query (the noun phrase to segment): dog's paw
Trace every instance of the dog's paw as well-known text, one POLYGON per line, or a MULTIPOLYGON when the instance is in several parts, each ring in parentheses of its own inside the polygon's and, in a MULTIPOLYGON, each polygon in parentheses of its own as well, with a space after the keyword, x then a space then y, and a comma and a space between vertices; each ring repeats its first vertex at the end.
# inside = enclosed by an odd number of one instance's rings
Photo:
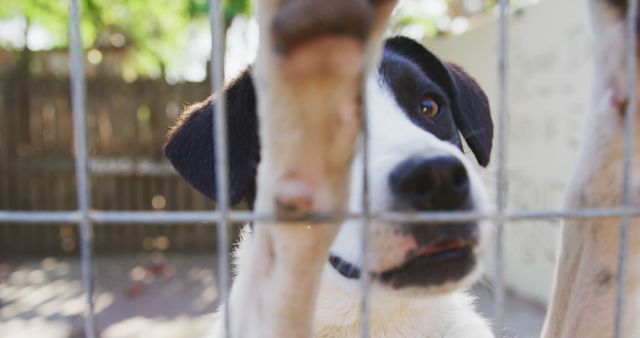
POLYGON ((349 184, 347 180, 362 120, 361 102, 363 83, 368 70, 380 53, 382 45, 382 32, 396 0, 271 0, 258 2, 258 20, 261 30, 266 33, 262 35, 254 72, 259 100, 259 114, 263 161, 259 168, 256 212, 298 218, 311 214, 334 214, 343 212, 349 184), (270 181, 274 184, 267 187, 264 181, 270 181), (295 181, 293 185, 286 183, 295 181))
POLYGON ((366 0, 347 1, 339 0, 305 0, 303 1, 285 1, 274 16, 271 27, 274 48, 278 53, 286 54, 305 44, 322 37, 333 36, 347 36, 363 43, 369 34, 373 18, 373 10, 366 0))

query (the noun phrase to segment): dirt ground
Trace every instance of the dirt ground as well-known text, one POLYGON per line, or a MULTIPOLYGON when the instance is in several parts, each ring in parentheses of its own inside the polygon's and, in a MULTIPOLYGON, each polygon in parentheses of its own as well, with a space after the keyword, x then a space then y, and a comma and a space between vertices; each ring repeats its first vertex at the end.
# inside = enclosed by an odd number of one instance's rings
MULTIPOLYGON (((206 315, 215 309, 217 296, 215 274, 215 255, 168 255, 142 253, 138 255, 104 256, 98 255, 95 260, 95 303, 96 323, 102 338, 190 338, 202 336, 206 331, 211 319, 206 315)), ((13 260, 0 262, 0 338, 83 338, 83 296, 79 260, 72 258, 50 258, 45 259, 13 260)), ((532 338, 537 337, 541 328, 544 309, 526 302, 509 293, 507 298, 504 337, 532 338)), ((490 287, 480 285, 472 291, 478 296, 478 308, 490 319, 493 313, 490 287)))

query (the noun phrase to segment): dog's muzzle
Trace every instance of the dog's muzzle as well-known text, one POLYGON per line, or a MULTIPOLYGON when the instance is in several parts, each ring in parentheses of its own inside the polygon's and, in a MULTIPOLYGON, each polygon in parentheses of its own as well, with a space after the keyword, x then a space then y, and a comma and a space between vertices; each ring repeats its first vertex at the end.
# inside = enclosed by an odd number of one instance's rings
MULTIPOLYGON (((391 225, 398 228, 402 235, 408 237, 415 243, 415 247, 407 251, 404 261, 396 267, 380 272, 372 272, 373 278, 394 288, 435 286, 460 280, 469 274, 476 265, 476 249, 479 243, 479 234, 478 225, 474 222, 440 224, 434 223, 423 224, 419 223, 391 225)), ((471 186, 464 163, 452 156, 440 156, 438 157, 412 157, 398 164, 389 175, 389 187, 393 197, 392 210, 406 212, 435 211, 463 211, 472 209, 471 186)), ((352 279, 359 278, 361 272, 358 267, 332 254, 329 260, 330 264, 344 277, 352 279)))
MULTIPOLYGON (((404 263, 399 267, 382 272, 377 276, 380 280, 397 288, 409 286, 424 286, 437 285, 461 279, 467 275, 476 264, 475 250, 479 237, 477 223, 426 224, 406 224, 402 226, 403 232, 415 240, 416 248, 408 252, 404 263)), ((398 164, 389 176, 389 184, 394 200, 393 209, 397 211, 461 211, 470 210, 473 206, 471 198, 471 184, 464 164, 454 156, 439 156, 437 157, 412 157, 398 164)))

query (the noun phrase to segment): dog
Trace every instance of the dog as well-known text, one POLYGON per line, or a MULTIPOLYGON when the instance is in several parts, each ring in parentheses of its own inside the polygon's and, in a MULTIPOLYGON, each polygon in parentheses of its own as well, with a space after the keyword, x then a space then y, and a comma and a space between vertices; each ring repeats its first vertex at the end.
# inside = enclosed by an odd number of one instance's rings
MULTIPOLYGON (((463 153, 463 138, 480 166, 488 165, 492 146, 493 127, 487 98, 475 80, 456 65, 441 60, 416 41, 402 36, 385 40, 379 64, 367 76, 367 89, 369 141, 369 184, 372 213, 416 211, 489 211, 488 198, 475 168, 463 153)), ((323 262, 312 328, 314 337, 355 337, 359 335, 359 277, 366 272, 371 277, 371 337, 493 337, 488 322, 475 312, 472 297, 464 292, 482 273, 477 253, 488 236, 489 226, 486 222, 466 222, 451 224, 409 224, 374 221, 370 224, 368 270, 363 272, 361 263, 360 234, 361 220, 352 219, 344 221, 323 262)), ((252 68, 248 68, 226 87, 228 118, 231 202, 236 203, 244 200, 251 209, 255 207, 258 169, 261 165, 260 120, 257 112, 258 100, 252 68)), ((212 98, 187 108, 170 132, 164 151, 178 173, 199 191, 215 200, 214 173, 214 153, 212 145, 212 98)), ((269 265, 267 254, 257 254, 256 229, 275 225, 246 225, 235 254, 239 280, 244 278, 245 283, 234 283, 230 303, 231 311, 236 305, 234 295, 248 294, 263 282, 243 275, 242 264, 269 265)), ((356 149, 350 172, 348 212, 361 212, 363 156, 361 144, 356 149)), ((260 311, 281 313, 269 303, 259 303, 260 311)), ((222 337, 220 320, 211 337, 222 337)), ((261 324, 245 321, 244 326, 256 326, 267 332, 261 324)))
MULTIPOLYGON (((591 22, 593 26, 595 71, 591 109, 585 136, 566 196, 566 204, 570 209, 615 207, 621 205, 624 149, 624 123, 627 104, 639 104, 628 100, 626 54, 626 15, 628 5, 626 0, 590 0, 591 22)), ((614 336, 618 272, 618 256, 620 244, 620 217, 573 219, 564 221, 560 249, 551 301, 542 336, 546 338, 598 338, 614 336)), ((640 337, 640 249, 640 221, 632 217, 628 235, 626 274, 623 293, 624 297, 623 316, 621 320, 621 337, 640 337)), ((639 182, 635 177, 640 169, 640 151, 636 132, 630 195, 633 206, 640 204, 639 182)), ((640 31, 640 25, 636 24, 636 31, 640 31)))

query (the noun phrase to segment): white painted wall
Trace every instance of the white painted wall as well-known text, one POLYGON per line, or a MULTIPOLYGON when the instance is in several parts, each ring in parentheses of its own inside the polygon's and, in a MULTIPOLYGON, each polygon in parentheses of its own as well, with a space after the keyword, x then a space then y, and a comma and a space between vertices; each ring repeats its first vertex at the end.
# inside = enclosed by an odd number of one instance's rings
MULTIPOLYGON (((591 50, 587 3, 583 0, 544 0, 513 15, 510 26, 509 124, 507 146, 507 164, 509 179, 508 210, 560 209, 563 205, 563 190, 570 174, 582 133, 583 121, 589 108, 591 76, 591 50)), ((550 292, 558 238, 559 222, 523 221, 509 224, 505 233, 505 263, 507 287, 528 298, 546 303, 550 292)), ((493 22, 458 36, 428 40, 424 44, 444 59, 456 62, 477 78, 491 101, 494 115, 497 107, 497 23, 493 22)), ((483 174, 490 188, 495 186, 495 151, 493 165, 483 174)))

